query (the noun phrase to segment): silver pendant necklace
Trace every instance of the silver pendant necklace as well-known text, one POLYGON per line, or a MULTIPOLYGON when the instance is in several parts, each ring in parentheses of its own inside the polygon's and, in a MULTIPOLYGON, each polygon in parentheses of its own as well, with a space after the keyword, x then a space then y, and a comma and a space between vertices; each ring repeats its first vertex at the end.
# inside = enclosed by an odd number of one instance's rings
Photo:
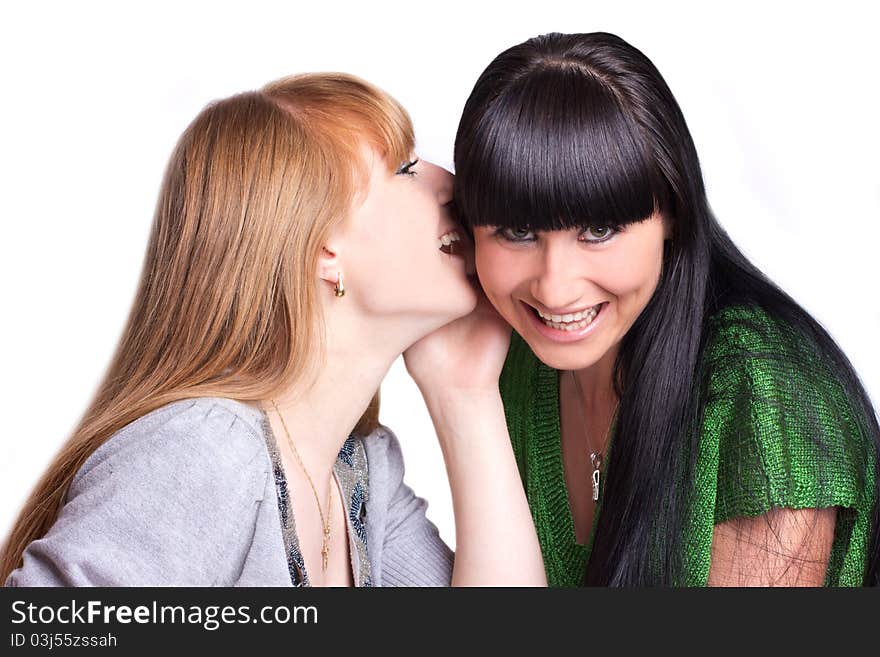
MULTIPOLYGON (((578 395, 577 403, 580 413, 588 445, 590 462, 593 469, 591 474, 592 490, 592 498, 594 502, 599 500, 601 466, 603 461, 603 451, 595 450, 591 442, 589 434, 586 430, 586 424, 583 406, 583 393, 578 379, 574 371, 570 371, 576 387, 578 395)), ((615 406, 609 426, 606 435, 605 445, 607 445, 610 432, 614 422, 619 404, 619 399, 615 406)))

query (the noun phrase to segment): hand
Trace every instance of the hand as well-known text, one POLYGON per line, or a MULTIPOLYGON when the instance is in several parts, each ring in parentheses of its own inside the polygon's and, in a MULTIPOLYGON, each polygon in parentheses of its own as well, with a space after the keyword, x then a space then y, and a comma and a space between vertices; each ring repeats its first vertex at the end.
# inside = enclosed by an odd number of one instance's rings
POLYGON ((407 370, 426 397, 435 393, 454 393, 458 391, 483 392, 488 391, 498 393, 498 382, 510 342, 511 328, 493 307, 474 278, 478 299, 475 309, 468 315, 447 324, 421 339, 405 351, 403 355, 407 370))
POLYGON ((404 352, 405 365, 422 392, 442 451, 451 488, 457 541, 452 586, 547 586, 540 545, 507 428, 498 382, 510 343, 511 328, 494 309, 482 291, 475 285, 479 301, 471 313, 440 328, 417 342, 404 352), (498 544, 506 547, 500 554, 498 544))

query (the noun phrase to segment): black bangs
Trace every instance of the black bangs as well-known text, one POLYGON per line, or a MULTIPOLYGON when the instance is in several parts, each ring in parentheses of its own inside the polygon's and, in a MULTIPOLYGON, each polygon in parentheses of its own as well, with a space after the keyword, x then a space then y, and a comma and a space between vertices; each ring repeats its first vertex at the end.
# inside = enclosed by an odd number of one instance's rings
POLYGON ((496 226, 550 230, 592 226, 620 226, 648 218, 658 208, 665 208, 668 195, 666 182, 658 173, 650 153, 633 118, 627 114, 609 85, 576 65, 544 62, 512 83, 486 107, 479 97, 472 97, 465 109, 456 144, 456 205, 462 222, 468 226, 496 226))

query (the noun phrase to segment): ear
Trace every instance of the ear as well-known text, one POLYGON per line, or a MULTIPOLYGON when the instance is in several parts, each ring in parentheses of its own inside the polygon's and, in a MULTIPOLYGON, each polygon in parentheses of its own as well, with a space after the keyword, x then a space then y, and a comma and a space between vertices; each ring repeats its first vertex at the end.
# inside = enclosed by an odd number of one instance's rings
POLYGON ((328 243, 323 246, 318 258, 317 274, 320 279, 336 285, 338 275, 342 270, 342 265, 338 247, 335 243, 328 243))

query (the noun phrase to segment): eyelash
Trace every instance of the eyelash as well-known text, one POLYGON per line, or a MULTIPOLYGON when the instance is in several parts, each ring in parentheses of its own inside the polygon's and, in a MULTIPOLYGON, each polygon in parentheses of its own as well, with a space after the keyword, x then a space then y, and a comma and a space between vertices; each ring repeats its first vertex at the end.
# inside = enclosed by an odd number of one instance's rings
POLYGON ((415 176, 418 172, 409 170, 416 165, 419 161, 419 159, 414 159, 414 160, 404 163, 400 166, 396 172, 397 175, 402 175, 415 176))
MULTIPOLYGON (((516 244, 528 243, 534 241, 534 237, 530 239, 513 237, 507 232, 511 229, 504 227, 495 228, 494 234, 508 242, 516 244)), ((622 227, 608 227, 609 232, 603 239, 583 240, 586 244, 600 244, 608 241, 618 233, 622 232, 622 227)), ((580 232, 581 236, 590 229, 595 227, 590 227, 580 232)))

